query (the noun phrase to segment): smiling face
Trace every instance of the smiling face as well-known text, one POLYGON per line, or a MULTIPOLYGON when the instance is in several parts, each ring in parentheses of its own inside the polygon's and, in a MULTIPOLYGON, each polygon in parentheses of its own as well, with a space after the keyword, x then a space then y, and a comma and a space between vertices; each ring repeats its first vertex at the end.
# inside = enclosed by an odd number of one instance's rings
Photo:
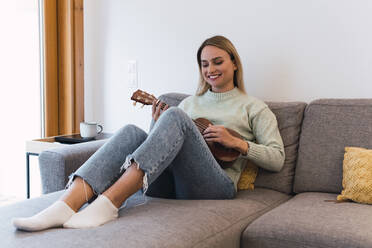
POLYGON ((210 85, 213 92, 225 92, 230 90, 234 88, 234 72, 237 68, 233 61, 231 59, 228 53, 224 50, 214 46, 209 45, 204 47, 201 53, 201 70, 204 80, 210 85))

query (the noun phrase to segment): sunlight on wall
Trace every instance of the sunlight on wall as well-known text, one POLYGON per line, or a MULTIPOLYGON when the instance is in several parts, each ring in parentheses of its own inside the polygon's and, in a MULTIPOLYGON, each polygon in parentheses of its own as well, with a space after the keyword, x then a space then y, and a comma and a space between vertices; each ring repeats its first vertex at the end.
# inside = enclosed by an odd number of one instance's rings
MULTIPOLYGON (((0 80, 1 84, 0 97, 0 114, 1 118, 0 125, 1 134, 0 149, 0 195, 16 196, 18 198, 26 198, 26 168, 25 141, 41 137, 40 107, 39 43, 38 16, 38 0, 18 0, 14 1, 4 0, 0 0, 0 29, 2 34, 0 41, 0 80)), ((40 195, 40 180, 37 159, 36 157, 31 159, 31 196, 40 195)))

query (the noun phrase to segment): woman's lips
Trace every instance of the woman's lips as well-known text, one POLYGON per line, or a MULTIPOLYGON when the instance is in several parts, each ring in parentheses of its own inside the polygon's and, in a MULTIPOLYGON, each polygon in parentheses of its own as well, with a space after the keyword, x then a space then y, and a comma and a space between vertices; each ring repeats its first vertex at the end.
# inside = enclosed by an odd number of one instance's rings
POLYGON ((212 74, 214 75, 210 75, 206 76, 209 78, 207 79, 215 80, 221 76, 223 74, 212 74))

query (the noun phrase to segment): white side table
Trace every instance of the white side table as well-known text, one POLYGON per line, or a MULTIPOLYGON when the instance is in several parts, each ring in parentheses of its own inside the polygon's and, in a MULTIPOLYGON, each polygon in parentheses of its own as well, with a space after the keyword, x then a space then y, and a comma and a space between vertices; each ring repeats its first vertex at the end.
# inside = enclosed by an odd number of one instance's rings
MULTIPOLYGON (((48 137, 40 139, 36 139, 28 141, 26 141, 26 176, 27 198, 30 198, 30 168, 29 161, 30 155, 39 156, 40 153, 46 150, 70 145, 72 144, 66 144, 60 143, 55 141, 55 138, 58 137, 69 136, 67 135, 61 135, 63 136, 58 136, 48 137)), ((98 135, 91 141, 106 139, 107 139, 113 134, 107 133, 102 133, 98 135)), ((88 142, 90 141, 85 141, 88 142)))

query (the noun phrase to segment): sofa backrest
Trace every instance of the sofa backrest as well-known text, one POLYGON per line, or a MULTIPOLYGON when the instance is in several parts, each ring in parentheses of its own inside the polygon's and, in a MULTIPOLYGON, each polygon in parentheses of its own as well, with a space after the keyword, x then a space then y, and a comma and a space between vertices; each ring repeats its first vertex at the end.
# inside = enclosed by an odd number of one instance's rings
POLYGON ((362 147, 372 149, 372 99, 320 99, 312 102, 306 107, 301 133, 298 158, 295 177, 294 190, 297 193, 312 191, 319 192, 340 193, 342 189, 342 174, 344 150, 345 146, 351 146, 362 147))
MULTIPOLYGON (((285 163, 282 170, 278 173, 273 173, 260 169, 255 184, 258 187, 263 187, 279 191, 288 194, 292 193, 294 176, 297 159, 297 155, 300 133, 304 110, 306 106, 306 103, 300 102, 266 102, 276 116, 278 122, 278 126, 284 143, 286 156, 285 163)), ((159 96, 159 99, 171 106, 176 106, 188 95, 176 93, 170 93, 159 96)), ((153 125, 152 121, 150 129, 151 129, 153 125)))
POLYGON ((279 191, 290 195, 293 191, 293 184, 297 159, 300 134, 304 110, 306 106, 306 103, 300 102, 266 102, 277 118, 278 126, 283 141, 285 152, 285 158, 284 165, 281 171, 277 173, 271 172, 260 168, 256 179, 255 186, 267 188, 279 191))

